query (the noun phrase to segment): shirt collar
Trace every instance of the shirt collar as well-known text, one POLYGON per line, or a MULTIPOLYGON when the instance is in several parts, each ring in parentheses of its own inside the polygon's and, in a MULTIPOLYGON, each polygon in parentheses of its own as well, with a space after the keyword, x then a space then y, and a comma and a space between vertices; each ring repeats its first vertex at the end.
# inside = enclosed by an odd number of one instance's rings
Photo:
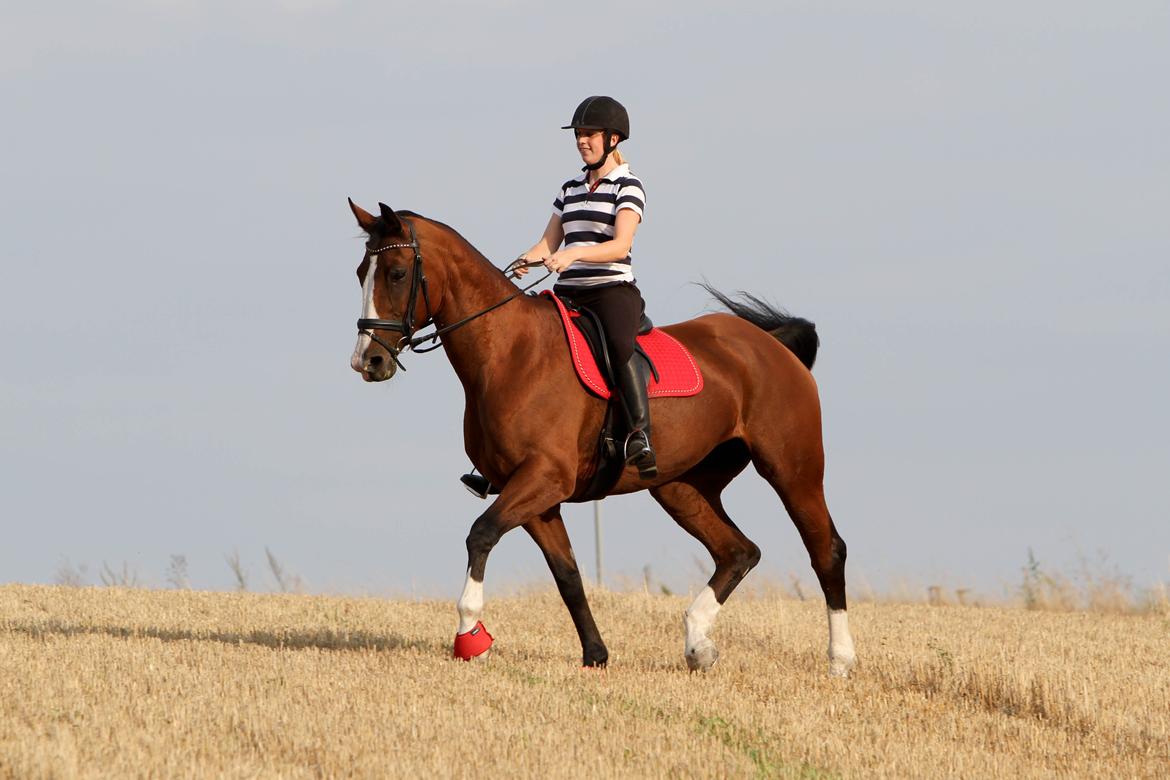
MULTIPOLYGON (((612 182, 619 178, 629 175, 629 163, 622 163, 616 167, 607 174, 601 177, 601 181, 608 181, 612 182)), ((583 171, 578 181, 588 187, 588 171, 583 171)))
POLYGON ((604 180, 614 181, 619 178, 629 175, 629 167, 628 163, 622 163, 607 174, 601 178, 604 180))

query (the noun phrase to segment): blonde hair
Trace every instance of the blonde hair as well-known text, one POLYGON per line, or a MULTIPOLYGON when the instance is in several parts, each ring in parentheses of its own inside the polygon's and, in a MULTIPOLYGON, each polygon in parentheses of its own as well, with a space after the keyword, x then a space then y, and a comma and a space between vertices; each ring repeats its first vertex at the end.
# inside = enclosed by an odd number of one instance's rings
POLYGON ((611 153, 612 156, 618 165, 622 165, 627 163, 627 161, 621 153, 620 151, 615 148, 611 153))

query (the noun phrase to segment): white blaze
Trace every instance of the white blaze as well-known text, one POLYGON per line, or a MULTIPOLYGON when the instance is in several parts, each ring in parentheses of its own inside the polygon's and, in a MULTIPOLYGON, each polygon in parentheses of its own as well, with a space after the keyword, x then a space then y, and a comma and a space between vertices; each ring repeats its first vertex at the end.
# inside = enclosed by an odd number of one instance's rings
POLYGON ((472 579, 469 568, 464 589, 459 599, 457 607, 460 618, 459 622, 458 633, 465 633, 473 629, 482 616, 484 600, 483 593, 483 583, 472 579))
POLYGON ((828 652, 831 675, 845 677, 855 662, 855 653, 853 641, 849 630, 847 613, 845 609, 837 610, 827 609, 829 629, 829 641, 828 652))
MULTIPOLYGON (((370 261, 366 276, 363 282, 363 301, 362 318, 369 319, 379 318, 374 303, 374 282, 377 263, 377 255, 372 255, 370 261)), ((369 347, 371 340, 370 336, 360 332, 351 361, 351 367, 358 372, 363 371, 363 364, 362 357, 365 351, 369 347)))
POLYGON ((700 593, 684 614, 684 622, 686 633, 685 645, 686 653, 690 653, 704 643, 711 643, 706 634, 712 627, 721 606, 718 602, 711 587, 707 586, 700 593))

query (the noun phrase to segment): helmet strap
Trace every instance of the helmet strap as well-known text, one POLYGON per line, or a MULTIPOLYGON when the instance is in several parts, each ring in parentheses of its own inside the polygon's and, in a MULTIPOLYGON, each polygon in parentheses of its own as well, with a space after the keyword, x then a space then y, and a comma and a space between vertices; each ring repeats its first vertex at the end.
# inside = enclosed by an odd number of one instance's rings
POLYGON ((614 133, 608 129, 603 129, 604 138, 603 143, 603 150, 602 155, 596 163, 585 165, 581 170, 592 171, 596 170, 604 165, 615 147, 611 145, 611 138, 614 133))

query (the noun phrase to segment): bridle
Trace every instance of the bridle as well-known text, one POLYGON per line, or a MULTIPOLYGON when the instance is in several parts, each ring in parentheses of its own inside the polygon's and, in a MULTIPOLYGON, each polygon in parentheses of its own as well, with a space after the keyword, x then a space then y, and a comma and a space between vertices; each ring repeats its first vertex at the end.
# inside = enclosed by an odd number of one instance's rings
MULTIPOLYGON (((398 357, 402 351, 408 350, 418 353, 430 352, 443 346, 440 337, 504 305, 542 282, 551 275, 551 271, 529 285, 487 308, 450 325, 439 327, 431 311, 427 281, 423 267, 423 259, 414 227, 410 221, 402 218, 409 231, 411 242, 389 244, 373 250, 367 248, 364 259, 375 260, 379 254, 388 250, 408 248, 413 251, 410 287, 407 304, 402 319, 359 318, 356 322, 359 333, 367 336, 386 350, 399 368, 407 370, 398 357), (426 317, 415 327, 414 315, 421 288, 426 317), (401 333, 399 340, 392 346, 375 332, 380 330, 401 333), (436 331, 419 336, 414 334, 430 325, 436 325, 436 331), (425 342, 431 342, 431 347, 419 348, 425 342)), ((504 272, 508 273, 520 267, 528 268, 544 264, 539 262, 522 263, 518 260, 508 265, 504 272)))

